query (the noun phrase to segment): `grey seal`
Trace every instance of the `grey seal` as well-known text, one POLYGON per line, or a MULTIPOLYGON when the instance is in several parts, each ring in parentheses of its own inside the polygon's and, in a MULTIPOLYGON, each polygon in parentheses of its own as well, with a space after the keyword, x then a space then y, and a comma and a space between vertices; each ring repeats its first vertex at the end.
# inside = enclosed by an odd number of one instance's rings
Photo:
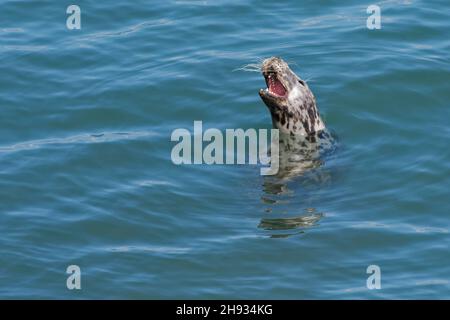
POLYGON ((288 134, 292 136, 301 136, 310 138, 325 130, 325 125, 320 115, 317 107, 315 98, 307 83, 295 74, 284 60, 278 57, 271 57, 263 61, 261 70, 266 82, 267 88, 259 91, 260 96, 269 109, 272 117, 272 121, 274 128, 280 129, 280 134, 288 134))
POLYGON ((308 169, 316 168, 322 164, 322 155, 331 152, 336 148, 335 139, 328 131, 317 107, 315 98, 307 83, 294 73, 286 62, 277 56, 263 60, 261 67, 261 72, 264 77, 267 88, 259 90, 259 95, 270 111, 273 127, 279 130, 280 156, 280 176, 290 177, 304 173, 308 169))

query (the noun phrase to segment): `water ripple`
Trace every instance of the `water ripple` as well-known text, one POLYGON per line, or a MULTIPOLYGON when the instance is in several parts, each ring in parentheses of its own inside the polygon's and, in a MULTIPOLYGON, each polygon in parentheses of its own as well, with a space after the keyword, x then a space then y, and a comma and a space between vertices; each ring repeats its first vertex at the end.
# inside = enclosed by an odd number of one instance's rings
POLYGON ((38 149, 46 146, 62 144, 64 145, 68 144, 101 143, 125 140, 133 140, 145 137, 156 136, 160 134, 156 132, 146 131, 137 131, 133 132, 109 132, 90 134, 83 134, 62 138, 49 138, 22 142, 7 146, 0 146, 0 153, 14 152, 38 149))

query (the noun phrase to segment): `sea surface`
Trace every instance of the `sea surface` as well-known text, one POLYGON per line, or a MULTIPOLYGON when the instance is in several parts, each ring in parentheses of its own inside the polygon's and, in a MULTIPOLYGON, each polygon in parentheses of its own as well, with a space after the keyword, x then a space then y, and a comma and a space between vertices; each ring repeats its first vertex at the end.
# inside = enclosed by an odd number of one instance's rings
POLYGON ((0 10, 0 298, 63 299, 250 299, 413 299, 450 298, 450 5, 448 1, 247 1, 196 0, 184 1, 2 1, 0 10), (262 176, 258 165, 174 165, 171 159, 171 131, 182 127, 192 132, 194 121, 203 121, 203 128, 271 129, 270 115, 257 92, 266 85, 260 73, 246 71, 245 66, 278 55, 290 63, 293 70, 309 84, 327 127, 338 137, 339 147, 317 168, 286 181, 262 176), (66 9, 71 3, 81 7, 81 30, 66 28, 66 9), (381 8, 381 29, 367 29, 367 6, 374 4, 381 8), (81 290, 66 288, 70 264, 81 269, 81 290), (380 267, 381 289, 369 289, 367 268, 372 265, 380 267))

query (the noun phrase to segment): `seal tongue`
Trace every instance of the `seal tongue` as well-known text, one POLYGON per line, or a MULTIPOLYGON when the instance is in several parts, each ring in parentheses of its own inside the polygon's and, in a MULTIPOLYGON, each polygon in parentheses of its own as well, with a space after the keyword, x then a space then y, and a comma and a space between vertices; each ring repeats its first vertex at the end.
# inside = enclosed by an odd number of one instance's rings
POLYGON ((281 83, 276 77, 277 76, 271 76, 269 79, 268 88, 270 92, 280 96, 284 96, 286 93, 286 91, 284 87, 281 83))

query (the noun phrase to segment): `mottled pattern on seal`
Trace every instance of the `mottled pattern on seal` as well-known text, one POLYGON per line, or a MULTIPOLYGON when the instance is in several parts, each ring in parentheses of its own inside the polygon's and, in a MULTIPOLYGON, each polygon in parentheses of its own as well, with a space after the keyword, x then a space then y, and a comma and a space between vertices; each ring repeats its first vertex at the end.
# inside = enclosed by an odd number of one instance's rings
POLYGON ((268 107, 272 117, 273 127, 279 129, 279 160, 280 168, 277 177, 282 178, 289 178, 301 175, 306 171, 319 167, 323 163, 322 156, 333 152, 336 148, 334 136, 327 130, 317 108, 315 98, 307 84, 291 70, 286 62, 276 56, 263 61, 261 69, 267 85, 267 89, 261 89, 259 93, 262 99, 268 107))
POLYGON ((298 135, 306 137, 310 139, 316 139, 317 134, 325 129, 325 125, 321 118, 317 108, 315 98, 305 81, 299 78, 290 68, 287 63, 280 58, 276 57, 272 57, 263 61, 261 70, 267 85, 267 89, 261 89, 259 93, 262 99, 269 108, 272 118, 273 126, 279 129, 281 134, 298 135))

